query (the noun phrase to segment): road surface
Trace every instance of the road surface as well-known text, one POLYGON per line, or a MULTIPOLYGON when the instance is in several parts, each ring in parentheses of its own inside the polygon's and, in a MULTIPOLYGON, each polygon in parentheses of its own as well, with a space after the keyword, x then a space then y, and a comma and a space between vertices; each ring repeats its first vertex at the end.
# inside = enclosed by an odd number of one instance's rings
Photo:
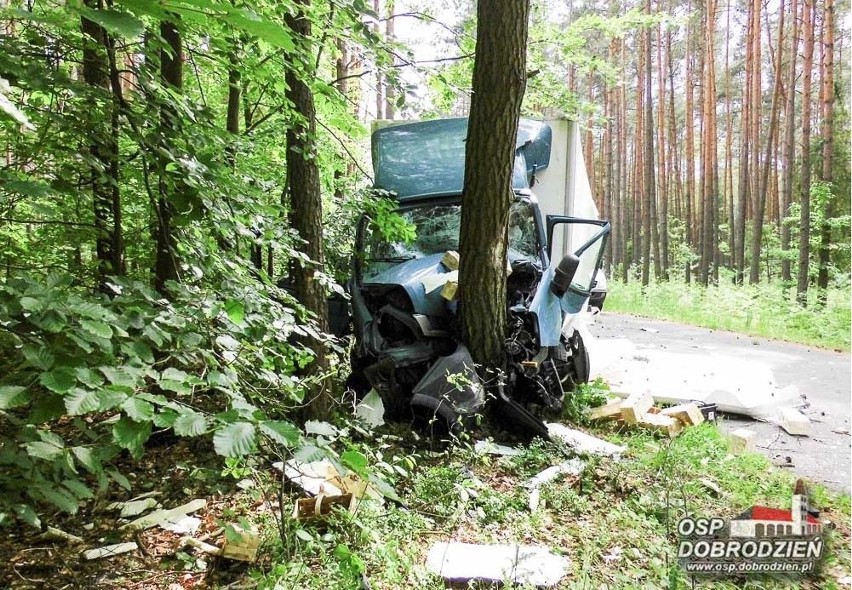
POLYGON ((850 460, 852 456, 850 421, 852 410, 852 362, 849 354, 715 330, 605 312, 597 316, 590 330, 594 337, 591 351, 592 377, 601 376, 616 390, 623 387, 631 391, 637 388, 653 391, 677 390, 686 397, 703 388, 712 394, 729 393, 747 405, 754 403, 753 412, 771 420, 776 414, 778 405, 798 405, 811 421, 811 436, 791 436, 775 423, 725 413, 719 421, 719 428, 726 432, 745 426, 757 432, 757 450, 765 454, 774 464, 787 467, 798 475, 840 492, 850 492, 850 460))

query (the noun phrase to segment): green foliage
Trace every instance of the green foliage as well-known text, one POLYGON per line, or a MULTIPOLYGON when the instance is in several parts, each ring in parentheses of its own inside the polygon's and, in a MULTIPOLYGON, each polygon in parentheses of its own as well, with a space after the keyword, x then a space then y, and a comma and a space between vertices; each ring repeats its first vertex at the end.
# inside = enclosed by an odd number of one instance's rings
POLYGON ((588 422, 585 412, 586 409, 598 406, 606 403, 609 386, 600 377, 589 383, 583 383, 578 385, 573 392, 566 394, 563 405, 562 417, 570 422, 584 424, 588 422))
POLYGON ((735 286, 728 276, 718 286, 704 287, 700 285, 674 282, 654 282, 643 288, 636 282, 625 283, 610 281, 606 305, 608 309, 643 316, 660 318, 713 328, 845 350, 850 348, 850 323, 852 316, 849 306, 849 286, 829 290, 827 304, 822 307, 814 305, 803 308, 795 302, 795 293, 788 287, 776 284, 747 285, 735 286))

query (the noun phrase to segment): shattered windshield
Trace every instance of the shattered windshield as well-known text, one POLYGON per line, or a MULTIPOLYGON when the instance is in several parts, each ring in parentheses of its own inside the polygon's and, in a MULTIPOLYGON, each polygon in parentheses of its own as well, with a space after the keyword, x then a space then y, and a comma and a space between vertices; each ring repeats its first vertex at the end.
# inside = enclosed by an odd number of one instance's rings
MULTIPOLYGON (((409 241, 387 241, 379 230, 373 227, 366 239, 364 257, 365 264, 364 271, 367 276, 374 276, 392 265, 415 259, 459 249, 459 235, 461 216, 461 204, 450 205, 426 205, 402 211, 400 215, 415 228, 415 237, 409 241)), ((508 254, 511 261, 523 258, 533 259, 537 257, 536 228, 530 203, 523 201, 514 201, 510 209, 508 254)))

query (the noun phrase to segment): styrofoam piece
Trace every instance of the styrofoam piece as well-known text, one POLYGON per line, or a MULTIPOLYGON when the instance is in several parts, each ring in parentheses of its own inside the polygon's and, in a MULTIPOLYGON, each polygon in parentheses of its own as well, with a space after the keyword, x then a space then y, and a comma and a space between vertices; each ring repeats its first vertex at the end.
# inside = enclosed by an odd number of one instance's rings
POLYGON ((597 455, 618 458, 626 451, 626 447, 613 444, 578 430, 572 429, 562 424, 554 423, 547 423, 548 433, 551 438, 561 440, 573 449, 579 454, 597 455))
POLYGON ((549 467, 536 475, 522 485, 528 489, 536 489, 547 483, 552 481, 561 475, 567 474, 574 475, 580 475, 586 463, 579 459, 573 459, 563 463, 549 467))
POLYGON ((518 584, 527 584, 540 587, 553 587, 567 574, 570 563, 569 558, 551 553, 548 548, 522 545, 482 545, 453 542, 437 542, 431 548, 426 560, 427 569, 451 582, 466 582, 474 580, 497 583, 508 581, 518 584))

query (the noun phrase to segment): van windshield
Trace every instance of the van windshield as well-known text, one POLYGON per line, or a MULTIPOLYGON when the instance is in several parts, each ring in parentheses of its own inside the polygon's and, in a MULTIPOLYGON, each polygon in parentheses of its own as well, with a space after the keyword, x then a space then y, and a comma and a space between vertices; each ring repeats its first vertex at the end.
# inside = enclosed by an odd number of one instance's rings
MULTIPOLYGON (((364 257, 364 271, 367 276, 374 276, 392 265, 415 259, 459 249, 459 235, 461 216, 461 204, 427 205, 404 210, 399 214, 415 228, 415 238, 408 242, 398 241, 390 242, 385 240, 378 228, 373 228, 366 239, 364 257)), ((527 201, 514 201, 510 209, 508 255, 510 261, 521 259, 537 259, 537 249, 536 227, 531 206, 527 201)))

